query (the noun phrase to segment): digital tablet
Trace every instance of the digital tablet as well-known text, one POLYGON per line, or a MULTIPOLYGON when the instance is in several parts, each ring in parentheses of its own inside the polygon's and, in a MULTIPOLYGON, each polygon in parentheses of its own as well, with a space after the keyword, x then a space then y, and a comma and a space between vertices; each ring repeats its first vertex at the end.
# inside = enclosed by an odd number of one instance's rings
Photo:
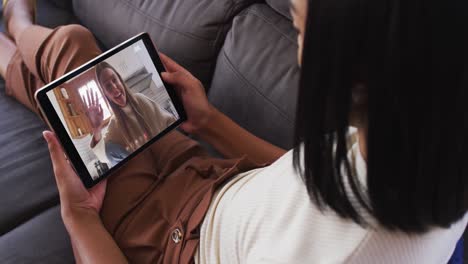
POLYGON ((114 172, 153 143, 186 120, 186 115, 180 100, 172 87, 163 81, 160 75, 165 69, 148 34, 143 33, 128 40, 42 88, 36 92, 35 96, 43 116, 60 141, 69 161, 87 188, 90 188, 114 172))

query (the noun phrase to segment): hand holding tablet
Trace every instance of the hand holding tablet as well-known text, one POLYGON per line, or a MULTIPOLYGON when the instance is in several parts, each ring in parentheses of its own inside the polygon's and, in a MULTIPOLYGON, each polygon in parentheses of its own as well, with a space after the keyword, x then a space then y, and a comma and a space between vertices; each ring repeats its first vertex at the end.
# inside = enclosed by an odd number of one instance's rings
POLYGON ((186 115, 181 103, 172 87, 163 81, 160 75, 165 69, 148 35, 143 33, 125 42, 48 85, 36 92, 36 99, 45 118, 56 134, 71 164, 86 187, 90 188, 109 175, 154 142, 186 120, 186 115))
POLYGON ((177 91, 181 101, 187 114, 187 120, 181 124, 182 130, 190 134, 199 134, 201 129, 207 125, 216 110, 209 102, 203 84, 189 72, 166 55, 160 54, 161 59, 168 72, 162 72, 163 80, 174 87, 177 91))

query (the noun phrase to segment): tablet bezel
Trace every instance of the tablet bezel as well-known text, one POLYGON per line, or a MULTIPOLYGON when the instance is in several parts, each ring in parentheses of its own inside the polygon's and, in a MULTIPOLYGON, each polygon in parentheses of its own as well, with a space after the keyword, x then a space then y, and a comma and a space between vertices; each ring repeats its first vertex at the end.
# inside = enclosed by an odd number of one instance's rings
POLYGON ((186 113, 181 101, 172 86, 164 81, 161 76, 161 72, 166 71, 164 66, 158 54, 157 50, 148 33, 142 33, 109 50, 86 63, 82 66, 68 73, 35 92, 35 97, 41 111, 49 126, 56 134, 71 165, 77 174, 81 179, 86 188, 91 188, 112 174, 123 166, 130 160, 150 146, 152 144, 177 127, 187 119, 186 113), (46 93, 56 88, 68 81, 90 69, 103 61, 136 43, 142 40, 164 85, 179 116, 177 121, 154 137, 142 146, 95 180, 94 181, 74 145, 73 142, 61 121, 49 98, 46 93))

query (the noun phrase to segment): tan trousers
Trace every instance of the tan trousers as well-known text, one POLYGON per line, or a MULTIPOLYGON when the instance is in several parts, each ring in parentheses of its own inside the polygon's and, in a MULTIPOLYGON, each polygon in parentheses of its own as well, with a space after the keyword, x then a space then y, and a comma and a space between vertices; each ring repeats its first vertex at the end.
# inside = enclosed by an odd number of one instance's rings
MULTIPOLYGON (((178 132, 172 132, 155 143, 148 149, 136 157, 109 178, 107 191, 101 213, 103 222, 131 263, 190 263, 198 243, 198 230, 216 189, 231 177, 240 172, 258 167, 244 158, 233 160, 223 160, 211 158, 199 144, 178 132)), ((80 66, 101 53, 92 34, 84 27, 76 25, 68 25, 53 30, 38 26, 32 26, 23 33, 17 44, 17 50, 7 70, 6 83, 7 94, 14 97, 31 110, 39 114, 33 93, 45 84, 80 66)))

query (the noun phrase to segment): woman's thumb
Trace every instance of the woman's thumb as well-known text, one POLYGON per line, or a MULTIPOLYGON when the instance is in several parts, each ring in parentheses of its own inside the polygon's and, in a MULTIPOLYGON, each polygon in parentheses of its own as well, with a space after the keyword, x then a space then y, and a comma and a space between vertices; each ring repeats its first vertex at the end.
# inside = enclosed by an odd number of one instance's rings
POLYGON ((47 131, 43 131, 43 135, 46 141, 49 143, 49 142, 53 137, 54 136, 53 132, 49 131, 45 130, 47 131))
POLYGON ((56 175, 57 177, 57 172, 62 170, 66 168, 68 165, 66 158, 62 150, 54 133, 50 131, 43 131, 43 136, 47 142, 53 166, 56 175))
POLYGON ((175 72, 171 73, 167 72, 163 72, 161 75, 164 81, 174 86, 179 89, 183 89, 186 86, 190 84, 188 78, 188 76, 182 72, 175 72))

